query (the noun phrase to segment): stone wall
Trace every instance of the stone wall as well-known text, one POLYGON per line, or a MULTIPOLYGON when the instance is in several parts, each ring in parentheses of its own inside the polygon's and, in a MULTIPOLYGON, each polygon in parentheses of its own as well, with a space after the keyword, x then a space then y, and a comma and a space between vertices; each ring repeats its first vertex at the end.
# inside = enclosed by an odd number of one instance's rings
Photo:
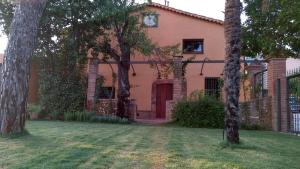
POLYGON ((101 99, 97 101, 96 106, 96 114, 101 116, 105 115, 116 116, 117 112, 117 100, 115 99, 101 99))
POLYGON ((173 120, 173 116, 172 113, 173 109, 176 104, 176 101, 174 100, 170 100, 166 102, 166 120, 168 121, 172 121, 173 120))
MULTIPOLYGON (((268 64, 268 80, 267 78, 268 84, 268 98, 269 98, 267 102, 264 100, 259 100, 264 98, 257 99, 255 95, 251 91, 251 105, 255 104, 256 107, 260 104, 268 103, 270 105, 270 109, 271 115, 267 117, 269 118, 267 122, 272 121, 271 127, 274 131, 289 132, 289 116, 287 104, 287 89, 286 66, 286 58, 271 58, 267 60, 268 64), (257 102, 262 101, 262 103, 257 102)), ((252 86, 251 90, 253 90, 253 86, 255 86, 254 75, 261 70, 261 66, 259 63, 255 63, 248 66, 248 71, 250 78, 250 86, 252 86)), ((256 109, 251 108, 251 112, 256 109)))
MULTIPOLYGON (((117 99, 99 99, 96 104, 96 115, 103 116, 117 116, 117 99)), ((135 120, 136 118, 137 110, 137 106, 135 100, 131 100, 130 107, 129 106, 130 111, 129 118, 131 120, 135 120)))
POLYGON ((254 99, 248 102, 241 103, 241 120, 242 124, 251 125, 258 125, 266 129, 272 129, 272 98, 270 97, 266 97, 262 98, 254 99))

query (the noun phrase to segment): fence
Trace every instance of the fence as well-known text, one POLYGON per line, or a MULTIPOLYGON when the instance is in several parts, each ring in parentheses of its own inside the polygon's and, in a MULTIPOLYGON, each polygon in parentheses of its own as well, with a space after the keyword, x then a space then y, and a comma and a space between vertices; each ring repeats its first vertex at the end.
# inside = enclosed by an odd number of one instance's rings
POLYGON ((254 99, 250 101, 242 103, 240 107, 241 107, 241 121, 243 125, 250 126, 260 126, 261 128, 268 129, 272 129, 272 101, 271 97, 262 97, 264 98, 260 98, 254 99))
POLYGON ((293 113, 292 121, 293 120, 292 122, 291 131, 294 133, 300 134, 300 113, 293 113))
POLYGON ((295 70, 287 72, 287 81, 288 105, 288 109, 290 117, 290 131, 294 133, 300 134, 300 69, 295 69, 295 70))
MULTIPOLYGON (((300 67, 291 71, 286 71, 287 67, 287 63, 285 58, 271 58, 267 60, 267 65, 262 63, 253 63, 247 66, 247 70, 250 77, 250 91, 251 89, 250 102, 249 100, 250 105, 256 105, 259 109, 250 111, 252 114, 256 111, 260 111, 262 112, 267 109, 263 108, 267 105, 268 109, 271 113, 267 113, 268 121, 267 123, 270 127, 270 121, 273 130, 275 131, 297 133, 295 134, 300 134, 300 67), (269 97, 267 104, 265 104, 260 105, 261 100, 267 97, 269 97)), ((256 117, 260 119, 257 115, 256 117)))
POLYGON ((266 70, 264 70, 259 72, 255 74, 254 75, 254 84, 253 89, 254 95, 257 99, 258 96, 260 98, 268 96, 268 71, 266 70))

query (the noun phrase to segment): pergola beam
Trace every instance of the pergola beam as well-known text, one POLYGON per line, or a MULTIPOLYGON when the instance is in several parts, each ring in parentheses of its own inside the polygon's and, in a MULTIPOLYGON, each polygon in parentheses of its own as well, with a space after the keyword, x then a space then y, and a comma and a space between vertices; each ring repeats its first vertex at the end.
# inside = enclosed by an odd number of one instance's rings
MULTIPOLYGON (((196 64, 200 64, 198 63, 202 64, 204 63, 207 64, 224 64, 225 62, 225 60, 199 60, 195 61, 181 61, 184 63, 189 62, 187 63, 196 64)), ((161 61, 130 61, 130 64, 161 64, 161 61)), ((98 64, 117 64, 117 62, 115 61, 99 61, 98 64)), ((241 60, 242 63, 251 63, 255 61, 249 60, 247 61, 241 60)), ((172 63, 173 61, 171 60, 169 61, 164 61, 164 63, 172 63)), ((266 62, 263 60, 261 61, 259 62, 266 62)))

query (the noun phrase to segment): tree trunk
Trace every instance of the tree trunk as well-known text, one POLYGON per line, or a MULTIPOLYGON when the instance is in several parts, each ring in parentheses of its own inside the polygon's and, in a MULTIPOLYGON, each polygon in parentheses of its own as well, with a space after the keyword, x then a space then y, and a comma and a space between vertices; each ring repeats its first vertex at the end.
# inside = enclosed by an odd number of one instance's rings
POLYGON ((241 4, 240 0, 226 0, 225 9, 225 29, 226 49, 226 53, 225 74, 224 78, 225 82, 225 127, 227 139, 230 143, 237 144, 239 143, 239 112, 240 78, 240 59, 241 39, 240 41, 241 33, 241 21, 240 17, 242 4, 241 4))
POLYGON ((5 135, 22 132, 25 126, 26 110, 28 91, 28 82, 30 74, 30 67, 31 57, 34 50, 39 21, 41 17, 46 4, 47 0, 21 0, 16 6, 13 20, 11 24, 8 45, 4 57, 4 62, 1 71, 0 78, 1 82, 0 87, 0 134, 5 135))
POLYGON ((125 55, 124 54, 122 58, 121 56, 121 60, 118 64, 118 104, 117 102, 118 111, 117 116, 123 118, 129 118, 129 111, 130 99, 129 101, 130 93, 129 72, 130 66, 130 54, 129 56, 125 55))

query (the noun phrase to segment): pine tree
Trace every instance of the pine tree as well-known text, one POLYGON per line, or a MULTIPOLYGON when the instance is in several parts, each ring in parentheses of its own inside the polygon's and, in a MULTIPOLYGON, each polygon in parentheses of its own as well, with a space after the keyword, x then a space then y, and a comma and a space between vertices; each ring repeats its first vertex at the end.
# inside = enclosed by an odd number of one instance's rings
POLYGON ((241 42, 240 38, 241 34, 241 19, 240 17, 242 9, 241 8, 242 6, 240 0, 226 0, 225 11, 225 31, 226 47, 225 70, 224 80, 225 84, 225 127, 227 139, 230 143, 239 144, 239 99, 240 91, 239 93, 240 85, 240 56, 241 42))
POLYGON ((36 40, 39 22, 46 4, 47 0, 23 0, 16 4, 13 20, 11 22, 8 45, 4 55, 4 60, 0 76, 1 83, 0 86, 0 131, 2 135, 7 135, 15 133, 19 133, 24 130, 26 115, 26 110, 28 91, 28 83, 30 72, 30 63, 33 52, 36 46, 36 40))

